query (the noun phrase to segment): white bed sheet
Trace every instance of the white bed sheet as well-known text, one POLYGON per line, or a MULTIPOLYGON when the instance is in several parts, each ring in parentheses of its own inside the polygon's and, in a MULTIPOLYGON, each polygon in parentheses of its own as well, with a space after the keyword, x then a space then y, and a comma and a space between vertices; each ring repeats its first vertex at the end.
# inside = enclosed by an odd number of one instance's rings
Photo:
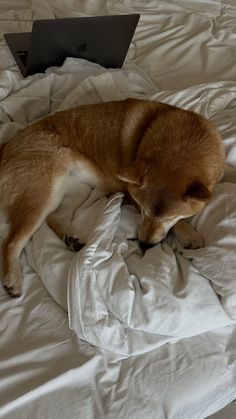
MULTIPOLYGON (((158 347, 152 346, 144 353, 126 358, 127 353, 117 354, 92 347, 78 339, 69 329, 67 313, 61 306, 67 307, 66 288, 68 273, 67 267, 73 255, 43 226, 27 248, 27 258, 23 254, 22 259, 24 294, 19 300, 10 300, 2 288, 0 292, 1 305, 0 312, 0 418, 106 418, 203 418, 213 413, 236 398, 236 328, 231 324, 224 309, 221 313, 228 322, 228 326, 212 331, 169 341, 158 347), (40 240, 45 240, 45 249, 53 250, 50 256, 54 266, 44 282, 48 290, 43 285, 44 276, 36 264, 39 260, 32 251, 40 240), (57 283, 59 275, 62 280, 59 288, 57 283)), ((137 11, 142 13, 141 22, 131 47, 124 71, 107 71, 83 61, 68 59, 61 69, 50 69, 46 73, 23 80, 3 40, 0 45, 0 94, 1 98, 0 115, 0 140, 5 141, 29 122, 56 110, 66 108, 78 103, 90 103, 129 96, 142 97, 151 97, 201 112, 215 121, 222 133, 225 143, 228 161, 236 166, 235 135, 236 76, 235 69, 235 24, 236 8, 233 1, 225 3, 214 1, 136 1, 71 1, 69 5, 65 0, 41 1, 0 1, 0 34, 8 31, 29 30, 33 19, 37 18, 101 14, 137 11)), ((1 221, 1 238, 6 233, 7 225, 2 216, 1 221)), ((206 267, 199 257, 195 266, 199 269, 206 267)), ((85 187, 82 192, 84 202, 90 197, 85 187)), ((233 229, 229 241, 234 250, 233 229)))

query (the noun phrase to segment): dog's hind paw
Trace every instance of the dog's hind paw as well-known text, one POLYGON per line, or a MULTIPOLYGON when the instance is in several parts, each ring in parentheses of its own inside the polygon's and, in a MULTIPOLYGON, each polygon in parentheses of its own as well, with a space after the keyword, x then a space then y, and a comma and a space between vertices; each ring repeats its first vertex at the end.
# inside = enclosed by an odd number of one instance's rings
POLYGON ((3 285, 5 289, 8 293, 10 297, 15 298, 20 297, 22 292, 21 285, 18 283, 10 283, 7 278, 3 280, 3 285))
POLYGON ((65 242, 68 247, 72 250, 77 252, 81 250, 84 246, 85 245, 80 243, 78 238, 66 235, 65 238, 65 242))

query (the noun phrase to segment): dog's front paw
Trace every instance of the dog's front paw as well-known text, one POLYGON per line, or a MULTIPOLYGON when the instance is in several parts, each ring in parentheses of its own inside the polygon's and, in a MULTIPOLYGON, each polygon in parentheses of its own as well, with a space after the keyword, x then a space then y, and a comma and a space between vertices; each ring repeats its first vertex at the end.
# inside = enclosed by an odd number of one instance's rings
POLYGON ((204 246, 204 243, 201 234, 195 230, 193 226, 185 220, 180 220, 172 229, 178 240, 184 248, 192 249, 196 249, 200 248, 204 246))
POLYGON ((3 285, 5 289, 8 293, 10 297, 14 298, 19 297, 21 296, 22 288, 21 290, 21 285, 19 281, 13 281, 8 277, 10 276, 6 276, 3 280, 3 285))
POLYGON ((65 242, 68 247, 72 250, 77 252, 81 250, 83 247, 85 245, 80 243, 78 238, 66 235, 65 238, 65 242))
POLYGON ((178 239, 181 243, 184 248, 191 249, 195 249, 202 248, 204 245, 203 238, 202 240, 201 234, 196 231, 193 230, 189 236, 183 234, 182 237, 178 237, 178 239))

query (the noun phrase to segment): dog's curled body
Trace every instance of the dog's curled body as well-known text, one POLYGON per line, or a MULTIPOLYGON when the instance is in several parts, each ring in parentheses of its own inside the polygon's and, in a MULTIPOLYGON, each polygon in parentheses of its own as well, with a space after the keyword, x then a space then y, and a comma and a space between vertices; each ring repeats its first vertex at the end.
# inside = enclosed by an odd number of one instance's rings
POLYGON ((224 170, 224 148, 218 132, 210 122, 201 116, 166 104, 146 100, 126 99, 128 100, 81 106, 70 110, 59 112, 29 126, 0 148, 0 203, 9 218, 10 230, 3 244, 4 268, 3 284, 11 296, 19 296, 21 291, 19 256, 27 241, 46 219, 51 227, 63 238, 64 234, 56 224, 52 214, 59 206, 66 190, 71 171, 77 171, 79 177, 88 181, 94 186, 102 187, 107 192, 123 191, 131 196, 141 210, 142 222, 139 232, 139 238, 143 246, 148 246, 159 242, 173 226, 177 235, 184 245, 196 247, 201 245, 201 240, 195 231, 195 238, 192 242, 190 232, 182 220, 193 215, 204 207, 210 198, 212 189, 221 178, 224 170))

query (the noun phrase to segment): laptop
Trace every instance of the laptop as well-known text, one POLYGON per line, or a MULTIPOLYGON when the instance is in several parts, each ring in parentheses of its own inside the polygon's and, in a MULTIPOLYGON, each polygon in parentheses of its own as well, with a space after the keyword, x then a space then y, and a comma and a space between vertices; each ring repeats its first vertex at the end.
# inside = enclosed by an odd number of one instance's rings
POLYGON ((61 66, 66 57, 71 57, 82 58, 97 63, 106 68, 121 68, 123 63, 140 17, 140 14, 128 14, 126 15, 113 15, 90 17, 68 18, 58 19, 38 20, 34 21, 31 33, 8 33, 4 35, 6 41, 13 55, 20 70, 25 77, 36 73, 43 72, 50 66, 61 66))

